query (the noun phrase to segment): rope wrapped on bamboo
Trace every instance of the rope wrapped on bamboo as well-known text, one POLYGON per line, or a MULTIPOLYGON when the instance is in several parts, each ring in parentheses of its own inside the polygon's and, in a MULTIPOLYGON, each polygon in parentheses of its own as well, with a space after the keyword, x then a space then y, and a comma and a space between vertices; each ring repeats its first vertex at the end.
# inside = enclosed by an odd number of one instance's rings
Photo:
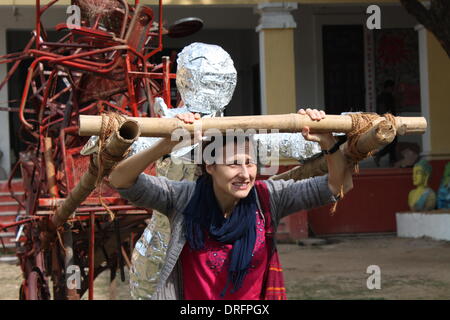
MULTIPOLYGON (((347 134, 348 140, 340 148, 348 160, 349 166, 354 166, 359 161, 371 156, 373 152, 390 143, 394 140, 397 132, 395 125, 391 122, 393 117, 390 115, 384 115, 382 119, 378 116, 363 114, 353 114, 354 122, 354 128, 351 132, 347 134), (387 118, 391 119, 391 121, 385 119, 387 118)), ((323 175, 328 172, 326 160, 323 156, 312 161, 307 162, 303 165, 295 167, 290 170, 270 178, 276 180, 282 179, 287 180, 291 179, 298 180, 305 179, 310 177, 323 175)))
MULTIPOLYGON (((353 126, 352 130, 347 135, 347 141, 340 147, 347 159, 349 166, 353 166, 354 170, 359 171, 358 162, 372 155, 374 151, 392 142, 396 135, 395 117, 389 114, 383 115, 383 119, 375 114, 351 114, 353 126)), ((277 180, 281 179, 286 180, 292 179, 296 180, 300 180, 316 176, 320 176, 326 174, 328 170, 326 159, 322 156, 281 174, 271 177, 271 179, 277 180)), ((330 211, 332 215, 336 211, 338 202, 336 202, 332 207, 330 211)), ((341 186, 341 190, 338 197, 342 199, 344 195, 343 190, 343 186, 341 186)))
POLYGON ((78 206, 88 197, 97 186, 99 186, 100 201, 107 211, 112 214, 101 198, 101 183, 104 177, 110 173, 114 166, 126 156, 132 143, 139 137, 140 131, 138 123, 134 120, 126 118, 116 113, 109 113, 101 115, 102 121, 102 125, 99 134, 99 144, 98 153, 91 156, 91 158, 88 171, 84 173, 79 182, 71 191, 63 203, 57 209, 52 219, 53 224, 57 227, 61 226, 75 211, 78 206))

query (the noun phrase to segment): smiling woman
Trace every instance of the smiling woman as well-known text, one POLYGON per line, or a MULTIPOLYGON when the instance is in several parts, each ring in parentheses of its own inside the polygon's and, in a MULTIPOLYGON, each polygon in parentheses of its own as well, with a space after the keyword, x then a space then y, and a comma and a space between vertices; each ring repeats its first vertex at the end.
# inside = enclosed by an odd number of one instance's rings
MULTIPOLYGON (((222 142, 212 140, 209 145, 214 145, 208 157, 203 158, 204 173, 196 182, 172 181, 166 178, 147 175, 142 173, 148 165, 170 152, 177 142, 165 138, 151 148, 134 155, 120 163, 111 173, 110 182, 122 196, 138 206, 152 208, 168 216, 171 224, 171 237, 165 261, 159 276, 158 285, 152 299, 205 299, 245 299, 249 300, 270 299, 286 299, 283 277, 274 239, 274 234, 280 219, 299 210, 313 208, 337 201, 335 196, 352 188, 351 171, 346 165, 345 156, 337 149, 333 151, 334 138, 329 134, 311 134, 306 126, 302 132, 305 139, 318 142, 324 150, 331 150, 326 155, 329 174, 300 181, 267 180, 261 181, 256 180, 257 171, 255 149, 250 137, 238 136, 222 138, 222 142)), ((301 109, 299 113, 309 115, 312 120, 319 121, 326 117, 323 111, 301 109)), ((197 121, 200 116, 189 113, 176 116, 188 124, 197 121)))
MULTIPOLYGON (((257 171, 255 148, 249 136, 239 135, 233 135, 222 139, 222 144, 217 148, 211 149, 211 156, 209 161, 205 161, 203 172, 212 180, 212 186, 224 216, 226 218, 230 215, 232 210, 239 201, 247 197, 255 182, 257 171)), ((205 150, 207 150, 209 145, 214 144, 214 136, 211 141, 206 144, 205 150)))

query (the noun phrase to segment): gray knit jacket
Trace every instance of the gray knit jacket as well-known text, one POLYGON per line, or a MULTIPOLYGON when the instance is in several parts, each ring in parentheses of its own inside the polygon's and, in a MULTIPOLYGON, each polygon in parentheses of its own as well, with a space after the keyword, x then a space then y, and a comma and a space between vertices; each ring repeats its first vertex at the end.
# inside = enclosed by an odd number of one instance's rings
MULTIPOLYGON (((166 300, 183 299, 183 287, 181 262, 179 256, 186 242, 183 230, 183 212, 194 192, 196 182, 184 181, 173 181, 163 177, 156 177, 142 173, 130 188, 116 189, 122 197, 132 202, 135 206, 155 209, 167 216, 171 226, 171 235, 164 264, 160 273, 156 290, 151 299, 166 300)), ((290 180, 264 180, 270 194, 270 208, 275 229, 283 217, 301 210, 306 210, 337 201, 328 186, 328 175, 298 181, 290 180)))

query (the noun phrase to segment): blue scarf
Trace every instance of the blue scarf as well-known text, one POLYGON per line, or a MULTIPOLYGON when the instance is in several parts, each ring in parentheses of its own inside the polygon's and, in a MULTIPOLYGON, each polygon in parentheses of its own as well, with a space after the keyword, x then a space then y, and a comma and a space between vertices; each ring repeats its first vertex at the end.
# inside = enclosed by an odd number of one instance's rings
POLYGON ((212 183, 210 177, 201 177, 197 180, 194 193, 184 212, 184 229, 186 238, 190 246, 194 250, 200 250, 204 248, 205 236, 205 231, 216 241, 226 244, 232 244, 233 247, 230 253, 231 257, 228 272, 228 278, 227 283, 221 295, 223 297, 227 290, 228 285, 231 281, 234 287, 231 291, 232 294, 241 287, 249 268, 256 239, 256 219, 255 214, 257 209, 255 188, 252 189, 246 198, 240 200, 229 217, 225 219, 215 196, 212 183))

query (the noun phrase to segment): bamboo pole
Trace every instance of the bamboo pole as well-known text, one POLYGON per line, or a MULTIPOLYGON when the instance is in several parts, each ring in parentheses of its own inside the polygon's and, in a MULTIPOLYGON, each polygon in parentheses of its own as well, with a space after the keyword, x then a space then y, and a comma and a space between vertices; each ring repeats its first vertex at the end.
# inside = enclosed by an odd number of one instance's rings
MULTIPOLYGON (((361 135, 356 144, 356 151, 361 154, 367 154, 376 150, 392 142, 396 136, 396 132, 395 128, 390 121, 382 120, 374 125, 371 129, 361 135)), ((325 157, 321 157, 312 161, 308 162, 301 166, 294 167, 294 168, 278 175, 272 177, 269 179, 278 180, 291 180, 289 179, 299 180, 306 179, 315 176, 320 176, 326 174, 328 171, 327 163, 325 157)), ((345 142, 340 148, 346 156, 350 165, 354 164, 351 158, 352 151, 349 148, 348 142, 345 142)))
POLYGON ((52 217, 52 221, 55 227, 58 227, 65 223, 69 217, 76 209, 89 195, 96 187, 97 176, 99 173, 103 177, 109 174, 110 171, 117 162, 123 157, 130 146, 140 135, 139 126, 136 121, 129 119, 119 126, 119 127, 106 142, 102 167, 102 172, 98 173, 97 171, 98 165, 96 156, 92 157, 90 162, 88 171, 84 173, 79 182, 71 191, 65 200, 57 209, 54 216, 52 217))
MULTIPOLYGON (((128 118, 138 122, 141 130, 141 136, 148 137, 170 137, 174 130, 183 128, 192 133, 199 128, 204 132, 210 129, 216 129, 223 133, 228 129, 240 129, 244 130, 253 129, 258 130, 262 129, 271 130, 278 130, 278 132, 300 132, 304 126, 309 126, 312 133, 338 132, 349 133, 352 129, 352 118, 347 115, 328 115, 319 122, 311 120, 309 116, 297 114, 283 114, 277 115, 237 116, 209 118, 203 118, 195 122, 195 124, 187 124, 176 118, 158 118, 132 117, 128 118)), ((398 134, 420 134, 425 132, 428 123, 424 117, 395 117, 396 121, 396 130, 398 134)), ((79 136, 85 136, 100 135, 102 116, 84 115, 80 115, 79 122, 79 136)), ((386 118, 380 116, 378 122, 386 118)))

